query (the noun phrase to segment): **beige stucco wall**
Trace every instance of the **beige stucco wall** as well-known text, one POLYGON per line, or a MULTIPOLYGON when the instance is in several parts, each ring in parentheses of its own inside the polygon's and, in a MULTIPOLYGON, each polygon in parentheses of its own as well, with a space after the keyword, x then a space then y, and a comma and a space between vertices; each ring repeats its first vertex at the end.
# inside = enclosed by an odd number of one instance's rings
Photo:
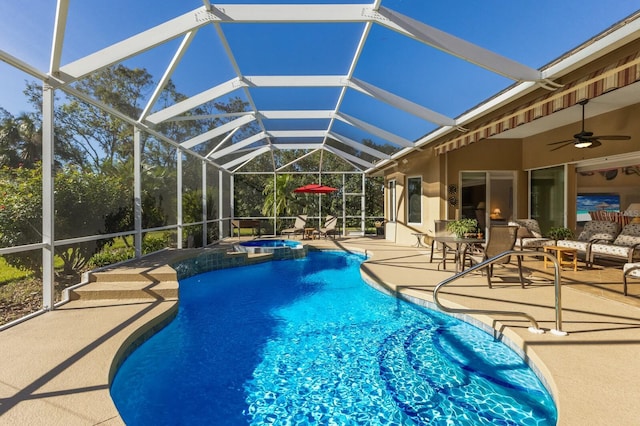
MULTIPOLYGON (((493 170, 510 171, 516 171, 516 202, 514 208, 513 217, 526 217, 528 212, 527 181, 527 174, 522 171, 522 142, 517 139, 500 139, 496 140, 484 140, 445 154, 447 158, 447 182, 460 186, 460 171, 489 171, 493 170)), ((449 206, 447 218, 452 219, 459 218, 459 205, 455 207, 449 206)))
MULTIPOLYGON (((441 165, 445 159, 434 155, 433 149, 429 148, 405 157, 406 162, 400 160, 396 166, 387 170, 385 176, 385 181, 396 179, 397 221, 386 225, 385 238, 402 245, 412 245, 416 243, 416 237, 411 233, 433 233, 433 221, 441 217, 443 203, 441 197, 444 179, 441 174, 441 165), (407 194, 406 189, 407 179, 413 177, 422 177, 422 194, 421 198, 422 214, 421 223, 408 223, 407 216, 407 194)), ((385 191, 385 203, 388 203, 388 195, 385 191)), ((385 188, 389 187, 385 183, 385 188)))

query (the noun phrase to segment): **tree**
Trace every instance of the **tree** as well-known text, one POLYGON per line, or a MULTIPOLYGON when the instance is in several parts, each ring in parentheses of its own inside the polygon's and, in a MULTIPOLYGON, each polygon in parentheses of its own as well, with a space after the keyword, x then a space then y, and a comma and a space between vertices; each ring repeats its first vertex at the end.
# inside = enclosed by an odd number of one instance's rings
POLYGON ((0 122, 0 164, 12 167, 33 167, 34 163, 40 160, 42 149, 42 133, 39 120, 36 114, 30 113, 22 113, 18 117, 14 117, 7 113, 0 122))
POLYGON ((266 216, 270 216, 274 214, 274 206, 276 216, 285 215, 289 216, 295 213, 292 211, 291 194, 294 189, 292 175, 288 174, 280 174, 274 179, 269 179, 264 186, 263 195, 265 195, 264 203, 262 209, 262 214, 266 216))
MULTIPOLYGON (((118 209, 123 189, 121 181, 116 177, 99 174, 72 166, 59 169, 55 175, 55 197, 56 217, 54 235, 57 240, 104 233, 104 217, 110 212, 118 209)), ((0 170, 0 190, 3 195, 3 202, 0 206, 0 246, 7 247, 41 242, 42 212, 42 171, 39 163, 30 169, 22 167, 15 168, 3 167, 0 170)), ((69 275, 80 272, 90 258, 105 242, 88 242, 77 243, 55 247, 55 254, 62 259, 64 274, 69 275)), ((38 278, 42 275, 42 263, 39 257, 30 252, 22 252, 4 255, 7 262, 13 266, 33 271, 38 278)))
MULTIPOLYGON (((59 121, 58 125, 64 127, 68 133, 73 135, 74 145, 81 150, 89 165, 96 170, 100 170, 103 165, 109 166, 119 161, 125 160, 133 154, 133 129, 130 124, 92 105, 77 99, 73 98, 59 108, 59 113, 55 116, 59 121)), ((139 117, 141 110, 141 104, 144 99, 143 95, 151 89, 153 81, 151 75, 144 69, 132 69, 119 65, 114 67, 109 67, 78 82, 76 88, 81 91, 109 106, 133 118, 139 117)))

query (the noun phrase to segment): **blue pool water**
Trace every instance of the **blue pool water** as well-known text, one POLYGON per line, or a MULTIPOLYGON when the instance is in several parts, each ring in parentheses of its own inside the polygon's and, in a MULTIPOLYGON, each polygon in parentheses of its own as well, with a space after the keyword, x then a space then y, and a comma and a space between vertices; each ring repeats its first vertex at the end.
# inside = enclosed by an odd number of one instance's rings
POLYGON ((359 276, 361 256, 339 253, 311 252, 305 259, 269 262, 251 266, 215 271, 180 281, 180 307, 176 319, 134 351, 123 363, 112 384, 111 395, 125 422, 129 425, 407 425, 421 424, 450 425, 554 425, 557 415, 552 399, 521 358, 483 331, 445 315, 406 304, 368 287, 359 276))
POLYGON ((301 243, 297 241, 284 240, 280 239, 267 239, 263 240, 253 240, 240 243, 241 246, 246 247, 288 247, 293 248, 300 247, 301 243))

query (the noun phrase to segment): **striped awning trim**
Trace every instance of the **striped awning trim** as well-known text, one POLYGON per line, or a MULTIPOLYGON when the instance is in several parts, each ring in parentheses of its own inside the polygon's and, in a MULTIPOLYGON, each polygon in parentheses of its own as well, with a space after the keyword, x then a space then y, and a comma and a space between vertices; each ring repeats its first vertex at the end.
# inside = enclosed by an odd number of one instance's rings
POLYGON ((480 127, 470 130, 464 134, 435 147, 436 154, 440 155, 493 136, 561 110, 572 106, 585 99, 591 99, 611 91, 634 83, 640 80, 640 52, 637 52, 566 85, 561 88, 538 98, 480 127))

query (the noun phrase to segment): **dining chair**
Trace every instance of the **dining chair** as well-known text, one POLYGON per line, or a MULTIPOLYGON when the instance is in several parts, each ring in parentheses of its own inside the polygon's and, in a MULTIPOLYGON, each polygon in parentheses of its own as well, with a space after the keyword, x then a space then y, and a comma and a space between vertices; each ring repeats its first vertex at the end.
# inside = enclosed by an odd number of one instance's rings
MULTIPOLYGON (((513 250, 517 241, 518 226, 501 225, 490 226, 486 244, 483 246, 475 246, 475 248, 464 254, 465 259, 469 261, 470 265, 473 266, 507 251, 513 250)), ((498 264, 502 265, 509 264, 511 260, 511 256, 507 256, 487 266, 487 271, 486 275, 489 288, 493 288, 491 280, 494 270, 494 265, 498 264)), ((517 260, 517 265, 521 287, 524 288, 524 283, 522 269, 522 261, 520 256, 515 256, 517 260)))

